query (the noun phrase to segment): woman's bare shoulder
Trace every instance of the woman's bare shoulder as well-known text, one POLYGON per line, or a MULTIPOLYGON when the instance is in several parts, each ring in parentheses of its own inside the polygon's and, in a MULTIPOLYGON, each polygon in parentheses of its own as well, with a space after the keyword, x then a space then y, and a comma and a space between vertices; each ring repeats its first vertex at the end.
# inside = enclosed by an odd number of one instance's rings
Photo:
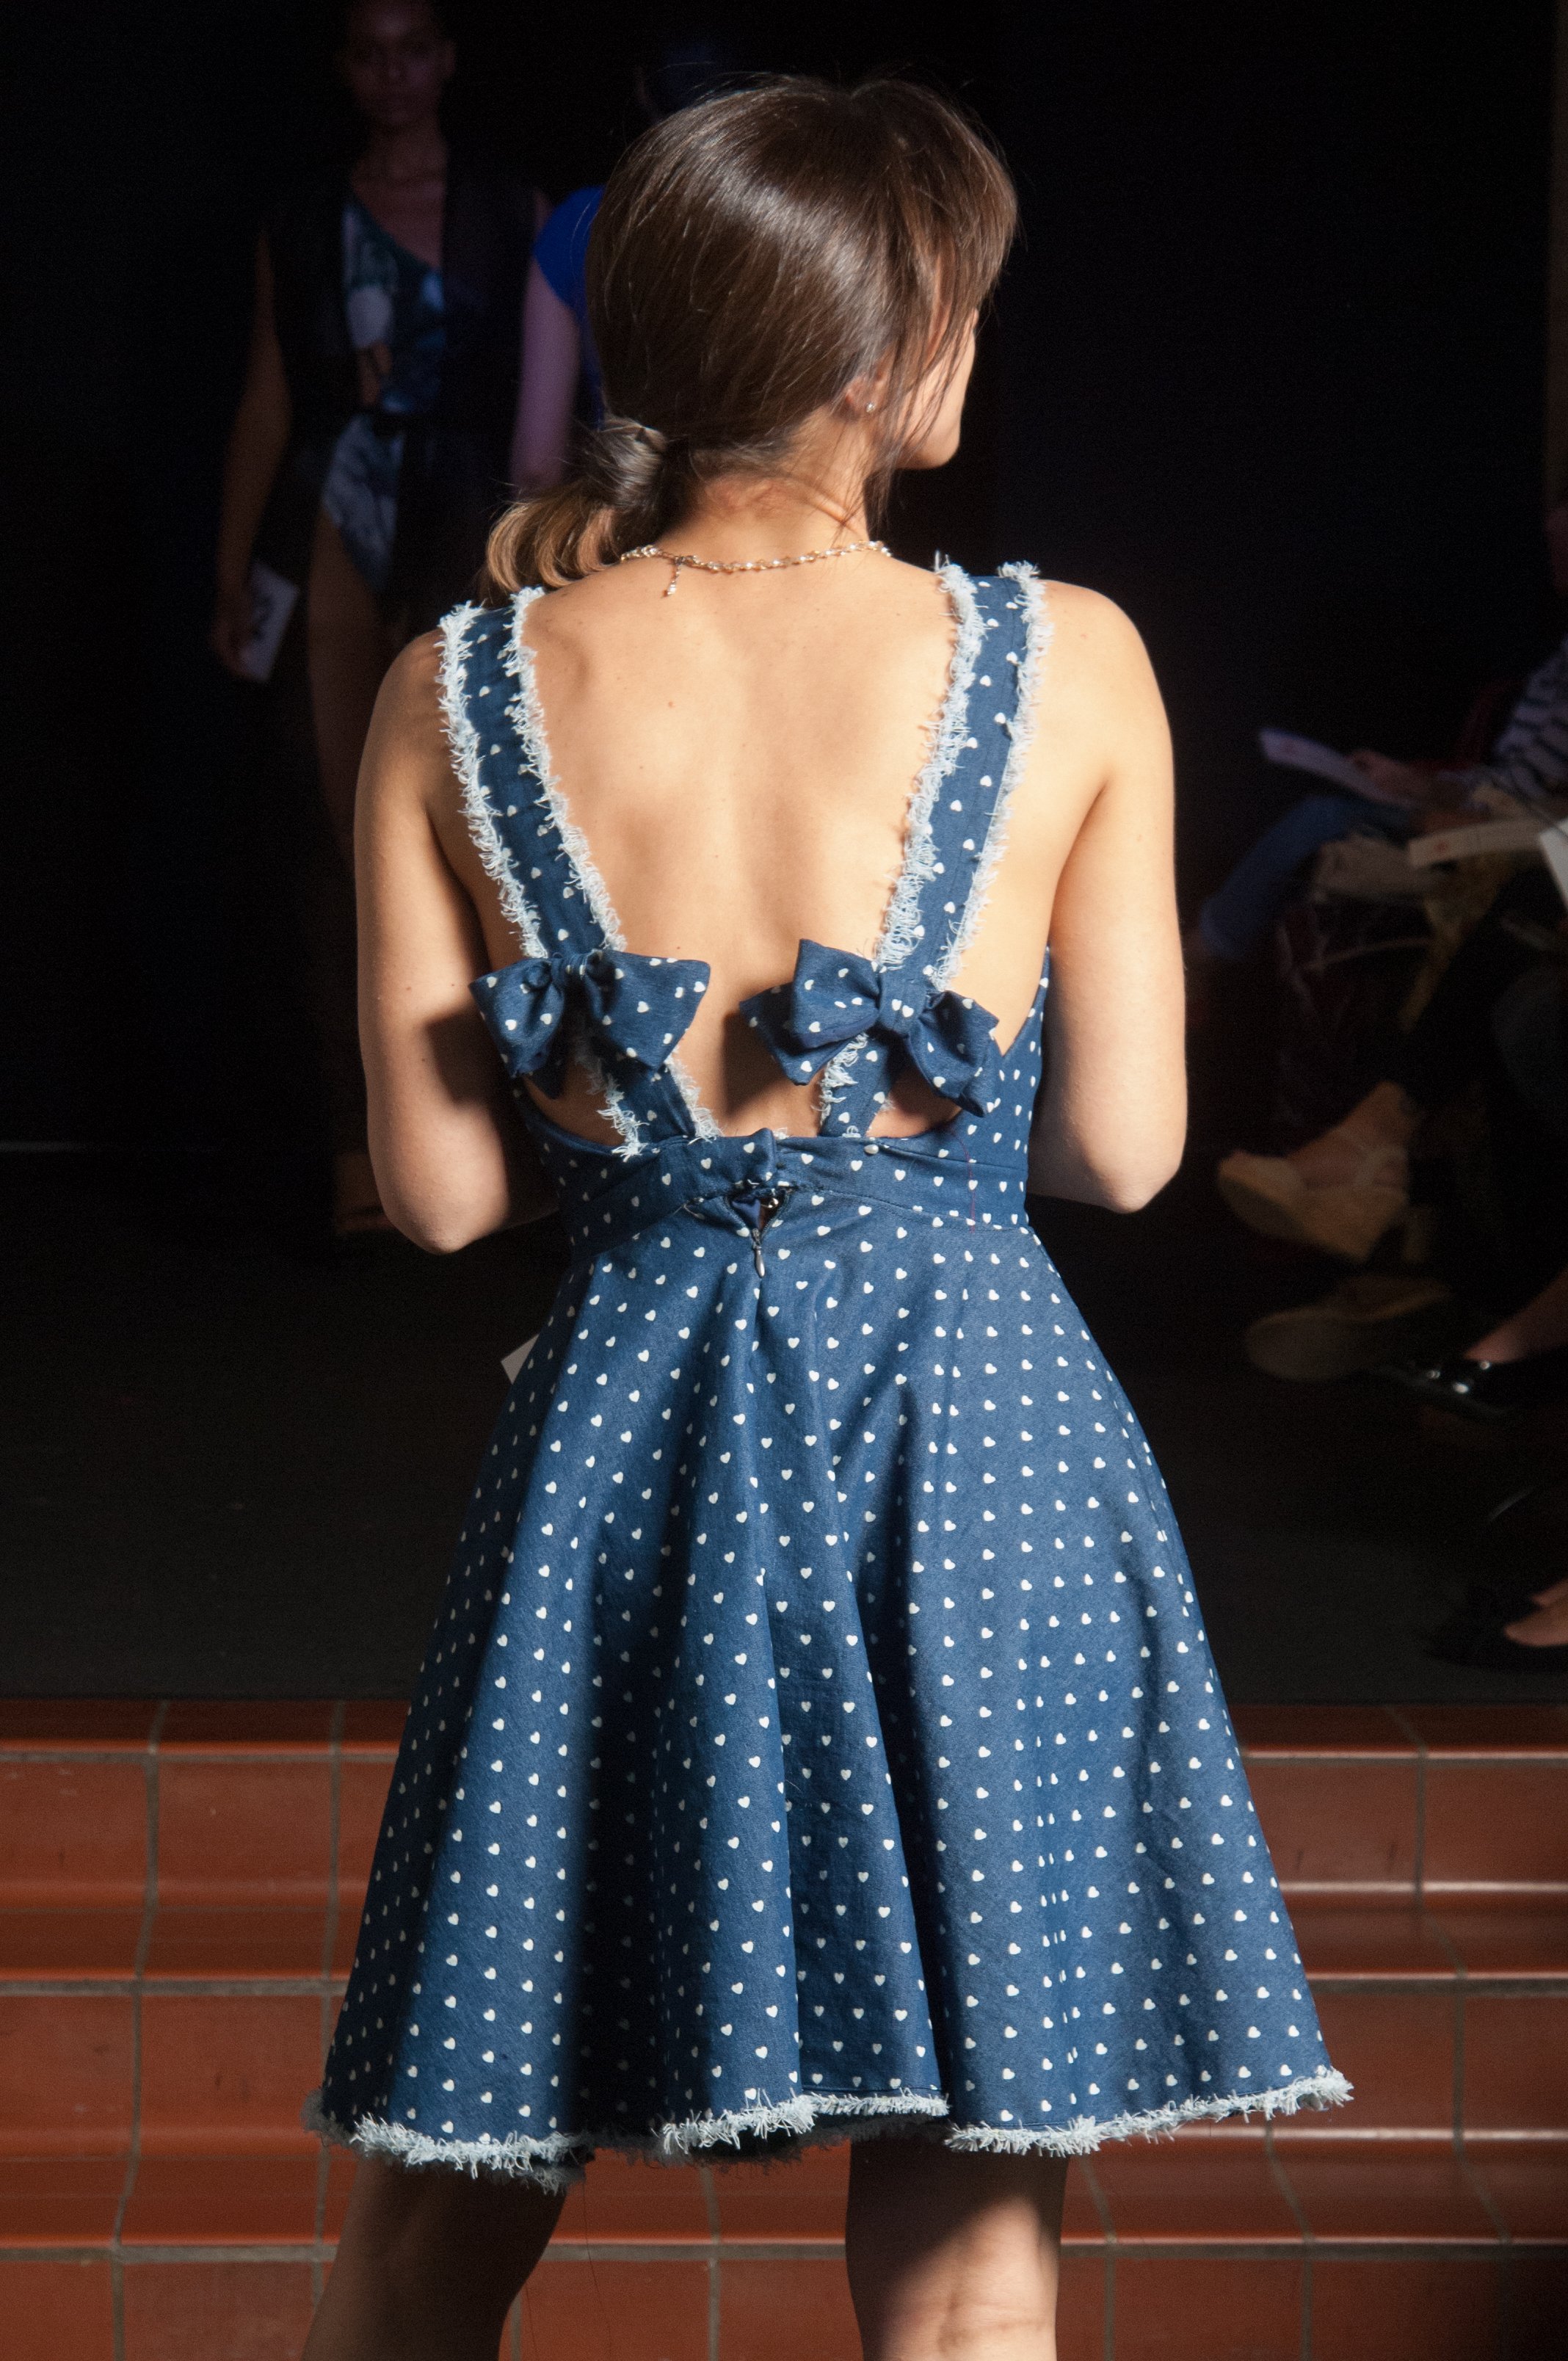
POLYGON ((1040 577, 1035 584, 1040 614, 1050 630, 1053 653, 1060 660, 1088 662, 1098 665, 1147 663, 1142 637, 1126 612, 1106 595, 1087 586, 1040 577))
POLYGON ((1159 711, 1159 696, 1148 653, 1138 630, 1124 610, 1104 594, 1080 585, 1046 579, 1036 586, 1040 614, 1049 631, 1038 672, 1038 697, 1060 715, 1076 714, 1113 731, 1149 709, 1159 711))
POLYGON ((1036 643, 1033 707, 1035 727, 1026 777, 1042 809, 1057 808, 1065 792, 1068 805, 1085 817, 1102 786, 1114 777, 1144 781, 1152 794, 1167 793, 1169 765, 1168 736, 1160 695, 1144 642, 1134 622, 1113 600, 1091 588, 1047 579, 1037 584, 1038 612, 1047 630, 1036 643))
POLYGON ((367 741, 361 785, 372 795, 410 793, 425 797, 441 794, 453 778, 443 698, 441 632, 433 631, 420 635, 401 650, 383 677, 367 741))

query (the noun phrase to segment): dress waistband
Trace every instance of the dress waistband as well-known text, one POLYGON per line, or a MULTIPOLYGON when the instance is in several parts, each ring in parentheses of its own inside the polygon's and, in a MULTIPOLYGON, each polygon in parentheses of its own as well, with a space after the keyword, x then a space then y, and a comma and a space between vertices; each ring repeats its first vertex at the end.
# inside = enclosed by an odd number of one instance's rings
POLYGON ((729 1202, 738 1233, 754 1236, 765 1219, 796 1193, 878 1202, 938 1226, 1016 1227, 1025 1223, 1024 1174, 1021 1167, 983 1163, 960 1150, 947 1156, 933 1155, 924 1137, 911 1140, 778 1136, 766 1128, 750 1136, 674 1140, 620 1170, 619 1177, 594 1195, 567 1196, 562 1211, 575 1258, 593 1255, 698 1202, 729 1202))

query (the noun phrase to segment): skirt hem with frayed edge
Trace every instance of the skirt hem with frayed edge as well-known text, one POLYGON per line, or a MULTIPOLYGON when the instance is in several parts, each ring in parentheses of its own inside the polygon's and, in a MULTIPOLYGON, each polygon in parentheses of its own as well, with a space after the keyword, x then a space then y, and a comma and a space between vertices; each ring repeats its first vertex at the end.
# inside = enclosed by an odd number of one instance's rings
POLYGON ((782 2160, 808 2147, 873 2136, 922 2136, 961 2153, 989 2152, 1069 2157, 1092 2153, 1106 2142, 1170 2134, 1187 2123, 1254 2114, 1266 2117, 1346 2103, 1354 2092, 1343 2074, 1325 2070, 1263 2092, 1203 2097, 1104 2119, 1080 2117, 1066 2125, 1037 2130, 1008 2125, 953 2126, 946 2100, 925 2093, 813 2093, 781 2103, 669 2125, 641 2136, 619 2130, 539 2138, 520 2135, 474 2141, 434 2137, 387 2121, 366 2118, 349 2126, 326 2115, 318 2092, 306 2103, 303 2120, 325 2142, 413 2168, 438 2167, 512 2177, 557 2191, 579 2178, 597 2151, 650 2163, 725 2162, 712 2151, 727 2146, 759 2161, 782 2160))

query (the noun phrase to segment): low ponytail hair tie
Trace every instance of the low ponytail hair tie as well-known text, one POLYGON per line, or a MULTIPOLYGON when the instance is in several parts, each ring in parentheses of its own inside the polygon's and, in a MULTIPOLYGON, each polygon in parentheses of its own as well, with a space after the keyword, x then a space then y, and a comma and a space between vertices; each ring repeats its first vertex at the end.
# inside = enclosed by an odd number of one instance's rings
POLYGON ((668 449, 667 437, 662 433, 637 421, 614 415, 607 415, 602 423, 601 432, 636 441, 659 456, 663 456, 668 449))

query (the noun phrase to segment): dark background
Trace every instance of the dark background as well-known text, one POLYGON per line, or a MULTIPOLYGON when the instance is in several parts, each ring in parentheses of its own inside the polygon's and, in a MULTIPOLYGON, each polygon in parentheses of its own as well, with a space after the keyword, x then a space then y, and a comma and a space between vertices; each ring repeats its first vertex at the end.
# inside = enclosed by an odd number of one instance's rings
MULTIPOLYGON (((256 701, 205 654, 219 465, 244 361, 252 237, 267 189, 334 135, 323 72, 325 12, 292 0, 38 0, 4 13, 0 407, 0 1201, 12 1294, 0 1393, 0 1686, 27 1693, 407 1695, 472 1469, 501 1392, 497 1359, 534 1327, 555 1268, 550 1224, 432 1264, 396 1240, 333 1259, 252 1180, 311 1150, 307 1041, 257 1012, 285 989, 283 828, 257 748, 256 701)), ((1025 230, 989 324, 959 461, 900 497, 891 531, 905 555, 946 550, 974 569, 1022 556, 1122 601, 1148 639, 1176 726, 1185 912, 1294 789, 1254 758, 1262 722, 1412 755, 1444 752, 1478 684, 1525 669, 1561 631, 1539 547, 1552 11, 1546 0, 1172 8, 1168 0, 1069 0, 935 12, 807 4, 722 12, 759 64, 854 72, 884 62, 936 75, 991 124, 1021 184, 1025 230)), ((1562 1683, 1434 1666, 1420 1651, 1465 1580, 1486 1508, 1532 1472, 1518 1447, 1427 1437, 1390 1389, 1280 1387, 1246 1367, 1237 1341, 1247 1318, 1327 1285, 1326 1267, 1266 1263, 1223 1217, 1199 1156, 1182 1182, 1135 1221, 1043 1207, 1042 1231, 1145 1413, 1188 1533, 1226 1685, 1250 1699, 1562 1694, 1562 1683)), ((454 0, 462 61, 455 119, 520 158, 553 197, 602 175, 636 124, 629 95, 641 13, 454 0)))
MULTIPOLYGON (((1181 772, 1183 899, 1191 904, 1290 785, 1259 774, 1251 749, 1262 721, 1411 753, 1443 752, 1478 681, 1522 669, 1553 632, 1539 547, 1551 11, 1543 0, 1396 0, 1174 9, 1157 0, 1064 0, 922 16, 883 6, 808 4, 720 12, 760 63, 853 71, 884 61, 936 74, 991 122, 1022 184, 1026 228, 989 335, 968 449, 948 481, 921 485, 896 524, 910 550, 941 544, 973 566, 1019 555, 1116 597, 1146 633, 1171 708, 1181 772)), ((264 789, 246 763, 248 699, 204 655, 218 468, 244 356, 251 238, 264 190, 331 132, 322 98, 325 11, 291 0, 54 0, 6 12, 3 427, 1 747, 9 820, 0 907, 0 1139, 213 1143, 236 1118, 225 1014, 249 881, 266 877, 264 789)), ((646 14, 459 0, 457 117, 521 158, 553 196, 602 174, 631 128, 630 65, 646 14)))

